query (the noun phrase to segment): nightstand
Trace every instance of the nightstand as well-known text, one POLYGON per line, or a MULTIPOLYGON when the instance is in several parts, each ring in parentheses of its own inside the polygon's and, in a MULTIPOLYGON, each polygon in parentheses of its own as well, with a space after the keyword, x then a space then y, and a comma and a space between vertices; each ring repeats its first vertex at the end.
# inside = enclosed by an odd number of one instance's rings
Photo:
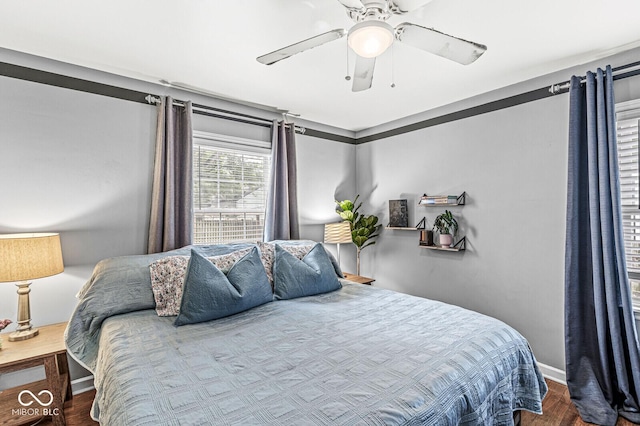
POLYGON ((51 416, 54 425, 65 425, 64 402, 72 397, 66 349, 63 337, 67 322, 39 327, 39 335, 31 339, 21 341, 9 342, 8 337, 9 333, 0 334, 3 339, 2 348, 0 352, 0 373, 7 373, 41 365, 44 365, 46 379, 5 390, 0 393, 0 425, 19 425, 37 420, 45 416, 51 416))
POLYGON ((371 283, 375 281, 375 279, 357 275, 344 272, 343 273, 344 277, 348 280, 354 282, 362 284, 371 285, 371 283))

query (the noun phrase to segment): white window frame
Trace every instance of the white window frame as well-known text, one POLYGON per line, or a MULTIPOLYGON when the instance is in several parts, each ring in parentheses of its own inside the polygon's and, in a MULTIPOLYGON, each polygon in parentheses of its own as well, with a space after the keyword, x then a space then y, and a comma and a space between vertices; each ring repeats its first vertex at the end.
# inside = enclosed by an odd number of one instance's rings
POLYGON ((640 151, 638 141, 638 133, 640 126, 640 99, 616 103, 616 131, 618 143, 618 163, 620 171, 620 180, 624 238, 627 268, 631 287, 634 310, 640 311, 640 250, 633 254, 633 247, 640 247, 640 151))
MULTIPOLYGON (((270 162, 271 150, 271 143, 258 140, 248 139, 201 131, 193 131, 193 147, 194 151, 199 146, 205 146, 214 148, 219 150, 242 154, 256 155, 268 157, 268 165, 270 162)), ((201 209, 197 209, 197 200, 194 199, 193 211, 194 233, 194 244, 211 244, 237 242, 254 242, 262 240, 262 230, 259 235, 247 236, 247 232, 246 225, 243 231, 243 238, 239 238, 227 239, 222 237, 223 233, 221 227, 219 227, 220 233, 216 238, 209 239, 203 238, 198 234, 198 220, 204 220, 204 216, 214 217, 217 216, 221 222, 223 214, 244 214, 246 219, 247 215, 255 215, 257 211, 253 210, 238 209, 238 210, 215 208, 201 209)), ((267 187, 270 180, 269 170, 265 170, 265 193, 268 189, 267 187)), ((265 211, 262 209, 261 216, 262 226, 264 226, 264 217, 265 211)), ((194 165, 194 176, 195 174, 195 163, 194 165)))

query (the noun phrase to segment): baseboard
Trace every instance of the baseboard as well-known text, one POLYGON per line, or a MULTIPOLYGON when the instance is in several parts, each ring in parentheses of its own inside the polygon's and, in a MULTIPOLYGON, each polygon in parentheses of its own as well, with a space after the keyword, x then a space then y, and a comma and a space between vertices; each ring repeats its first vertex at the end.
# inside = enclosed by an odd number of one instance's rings
POLYGON ((75 395, 89 391, 94 390, 94 379, 92 375, 80 378, 71 381, 72 394, 75 395))
POLYGON ((566 386, 566 375, 565 371, 554 367, 549 366, 545 364, 538 362, 538 366, 541 372, 545 378, 549 379, 562 384, 566 386))

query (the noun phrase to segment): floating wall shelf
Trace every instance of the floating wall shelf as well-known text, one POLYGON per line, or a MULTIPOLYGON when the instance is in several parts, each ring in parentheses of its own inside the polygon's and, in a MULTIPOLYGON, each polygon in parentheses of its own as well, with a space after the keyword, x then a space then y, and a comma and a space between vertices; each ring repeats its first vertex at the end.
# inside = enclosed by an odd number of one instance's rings
POLYGON ((419 245, 420 248, 435 250, 447 251, 454 252, 464 251, 466 248, 466 237, 462 237, 458 242, 451 247, 446 247, 434 245, 419 245))
POLYGON ((394 230, 400 230, 413 231, 424 230, 425 228, 426 222, 426 218, 422 217, 424 218, 414 227, 398 227, 386 226, 385 229, 394 230))
POLYGON ((420 199, 418 205, 429 207, 437 207, 448 206, 465 205, 466 192, 464 192, 458 196, 454 195, 441 195, 429 196, 425 193, 420 199))

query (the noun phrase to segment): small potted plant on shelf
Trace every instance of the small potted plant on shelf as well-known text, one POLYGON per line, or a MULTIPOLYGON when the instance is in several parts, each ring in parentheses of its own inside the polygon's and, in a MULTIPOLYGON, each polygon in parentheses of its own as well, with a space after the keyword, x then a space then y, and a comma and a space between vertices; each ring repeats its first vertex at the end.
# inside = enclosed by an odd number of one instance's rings
POLYGON ((434 223, 433 230, 437 229, 439 236, 439 242, 442 247, 450 247, 453 243, 453 238, 456 234, 458 229, 458 225, 457 221, 449 210, 445 210, 445 212, 439 215, 435 218, 434 223))

